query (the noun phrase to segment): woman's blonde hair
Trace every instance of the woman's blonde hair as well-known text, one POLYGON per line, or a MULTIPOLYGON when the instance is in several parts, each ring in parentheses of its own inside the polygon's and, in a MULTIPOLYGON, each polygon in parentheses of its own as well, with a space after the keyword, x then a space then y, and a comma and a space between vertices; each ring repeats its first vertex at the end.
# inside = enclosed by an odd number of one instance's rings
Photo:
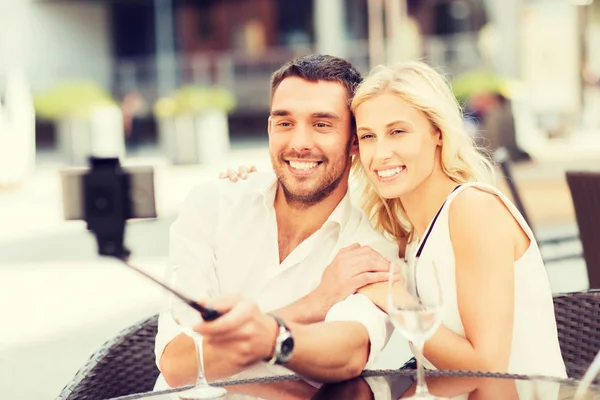
MULTIPOLYGON (((465 129, 462 110, 447 81, 443 76, 425 63, 414 61, 391 66, 379 66, 374 68, 366 79, 358 87, 350 107, 354 113, 359 105, 371 98, 384 93, 392 93, 424 113, 434 128, 442 134, 441 165, 444 172, 453 180, 458 183, 473 181, 493 183, 494 171, 488 157, 479 149, 465 129)), ((399 198, 385 199, 380 196, 366 175, 359 157, 355 157, 352 164, 353 183, 357 185, 361 206, 376 229, 402 243, 411 238, 413 229, 399 198)))

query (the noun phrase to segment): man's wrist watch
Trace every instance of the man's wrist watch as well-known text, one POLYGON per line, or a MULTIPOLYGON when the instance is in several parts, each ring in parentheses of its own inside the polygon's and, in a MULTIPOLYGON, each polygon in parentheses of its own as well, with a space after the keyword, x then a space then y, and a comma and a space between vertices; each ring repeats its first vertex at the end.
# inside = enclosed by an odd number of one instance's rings
POLYGON ((294 346, 294 339, 292 333, 284 322, 280 318, 273 314, 267 314, 274 318, 278 325, 279 330, 275 342, 274 351, 272 357, 267 362, 270 364, 285 364, 291 359, 294 346))

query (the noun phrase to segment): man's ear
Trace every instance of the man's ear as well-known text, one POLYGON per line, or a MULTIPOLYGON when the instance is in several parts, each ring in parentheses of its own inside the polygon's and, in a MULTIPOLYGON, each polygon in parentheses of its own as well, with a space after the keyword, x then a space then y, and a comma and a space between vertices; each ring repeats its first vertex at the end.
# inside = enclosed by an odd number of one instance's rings
POLYGON ((270 115, 268 118, 268 134, 272 133, 271 132, 271 128, 272 120, 270 115))
POLYGON ((353 156, 359 154, 358 137, 356 134, 352 134, 351 141, 350 151, 350 155, 353 156))

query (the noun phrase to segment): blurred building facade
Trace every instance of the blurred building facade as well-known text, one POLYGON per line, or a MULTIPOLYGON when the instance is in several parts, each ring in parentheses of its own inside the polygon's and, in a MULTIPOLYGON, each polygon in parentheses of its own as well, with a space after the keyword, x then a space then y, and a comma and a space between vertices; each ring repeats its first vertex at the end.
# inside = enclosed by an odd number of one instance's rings
MULTIPOLYGON (((338 55, 347 58, 361 70, 365 72, 369 70, 367 0, 323 0, 301 1, 273 0, 188 0, 173 2, 173 41, 172 68, 161 68, 153 61, 156 53, 170 51, 152 45, 160 28, 151 17, 156 4, 152 2, 122 3, 117 2, 112 5, 114 54, 116 62, 114 71, 116 90, 132 87, 145 88, 149 96, 160 95, 161 88, 153 85, 162 73, 174 75, 165 79, 176 85, 188 83, 201 84, 219 84, 235 90, 239 101, 240 111, 266 110, 268 106, 268 78, 272 71, 284 62, 298 55, 316 52, 338 55), (146 15, 135 34, 131 35, 133 15, 146 15)), ((481 60, 477 55, 475 32, 486 22, 484 6, 478 1, 411 0, 407 2, 409 16, 413 20, 415 42, 422 45, 413 53, 418 57, 424 56, 455 71, 478 67, 481 60), (467 10, 458 13, 451 7, 454 3, 463 5, 467 10)))
MULTIPOLYGON (((369 70, 369 3, 390 4, 384 0, 77 0, 2 0, 0 6, 0 89, 4 71, 15 65, 23 66, 34 91, 44 90, 56 82, 71 78, 90 79, 108 89, 117 100, 132 91, 140 91, 149 105, 182 84, 217 84, 230 88, 237 95, 238 107, 233 118, 239 117, 247 128, 249 119, 263 120, 268 107, 268 78, 274 69, 294 56, 316 52, 329 53, 347 58, 363 72, 369 70)), ((562 58, 554 53, 533 59, 531 49, 544 35, 532 36, 535 17, 544 14, 546 22, 559 23, 554 29, 563 32, 561 41, 569 51, 561 63, 572 62, 556 73, 570 76, 569 92, 575 100, 581 98, 582 77, 578 72, 585 54, 589 73, 600 77, 600 56, 589 39, 587 47, 579 46, 589 37, 597 37, 600 30, 600 5, 598 1, 578 8, 573 5, 575 0, 398 0, 406 6, 407 18, 403 20, 410 29, 401 31, 410 38, 403 43, 410 49, 404 53, 413 58, 423 58, 453 74, 486 67, 511 77, 533 79, 541 88, 553 75, 539 72, 549 61, 562 58)), ((539 99, 550 98, 546 92, 539 99)), ((232 132, 238 129, 234 120, 232 132)), ((552 53, 552 44, 545 43, 552 53)), ((259 124, 256 129, 264 130, 264 126, 259 124)))
MULTIPOLYGON (((171 32, 161 34, 172 34, 174 63, 175 84, 197 81, 213 81, 232 86, 238 85, 236 78, 252 75, 261 64, 270 73, 273 67, 295 55, 314 51, 340 55, 353 59, 361 69, 367 70, 367 0, 320 0, 304 1, 270 0, 147 0, 118 1, 85 0, 4 0, 10 12, 0 17, 7 42, 0 49, 5 54, 26 67, 34 90, 44 88, 58 80, 74 77, 90 78, 118 92, 133 86, 150 85, 158 73, 155 57, 162 50, 156 38, 160 31, 157 7, 170 7, 173 20, 171 32)), ((478 0, 409 0, 408 5, 409 14, 417 21, 420 33, 431 38, 425 54, 437 59, 439 64, 449 65, 460 50, 447 49, 452 43, 435 43, 435 38, 480 28, 485 18, 483 8, 478 0), (455 17, 452 6, 456 3, 476 10, 472 18, 455 17)))

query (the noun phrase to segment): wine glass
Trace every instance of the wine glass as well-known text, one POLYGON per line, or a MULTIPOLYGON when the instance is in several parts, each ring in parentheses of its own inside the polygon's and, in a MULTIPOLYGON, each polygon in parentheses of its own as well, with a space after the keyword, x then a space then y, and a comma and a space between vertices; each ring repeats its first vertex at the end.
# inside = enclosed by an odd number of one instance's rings
POLYGON ((424 344, 435 332, 441 323, 442 296, 435 263, 420 266, 424 269, 421 276, 428 280, 422 288, 418 288, 416 276, 418 261, 417 257, 412 265, 405 263, 396 264, 392 263, 390 269, 388 293, 388 313, 394 326, 410 343, 417 362, 417 384, 415 394, 409 399, 422 399, 435 400, 442 399, 431 394, 428 390, 425 380, 423 361, 423 352, 424 344))
MULTIPOLYGON (((170 312, 175 322, 179 325, 183 332, 191 338, 195 344, 198 368, 196 382, 195 386, 182 392, 177 393, 180 399, 199 400, 213 399, 225 396, 226 392, 224 388, 209 385, 204 374, 204 365, 202 343, 202 336, 192 329, 199 324, 204 323, 200 313, 174 294, 170 293, 168 302, 170 312)), ((171 287, 189 299, 197 300, 197 291, 194 286, 192 281, 179 267, 175 267, 169 272, 168 279, 171 287)))
POLYGON ((585 397, 588 392, 590 387, 600 372, 600 353, 599 351, 589 366, 581 380, 578 386, 574 396, 574 400, 581 400, 585 397))

